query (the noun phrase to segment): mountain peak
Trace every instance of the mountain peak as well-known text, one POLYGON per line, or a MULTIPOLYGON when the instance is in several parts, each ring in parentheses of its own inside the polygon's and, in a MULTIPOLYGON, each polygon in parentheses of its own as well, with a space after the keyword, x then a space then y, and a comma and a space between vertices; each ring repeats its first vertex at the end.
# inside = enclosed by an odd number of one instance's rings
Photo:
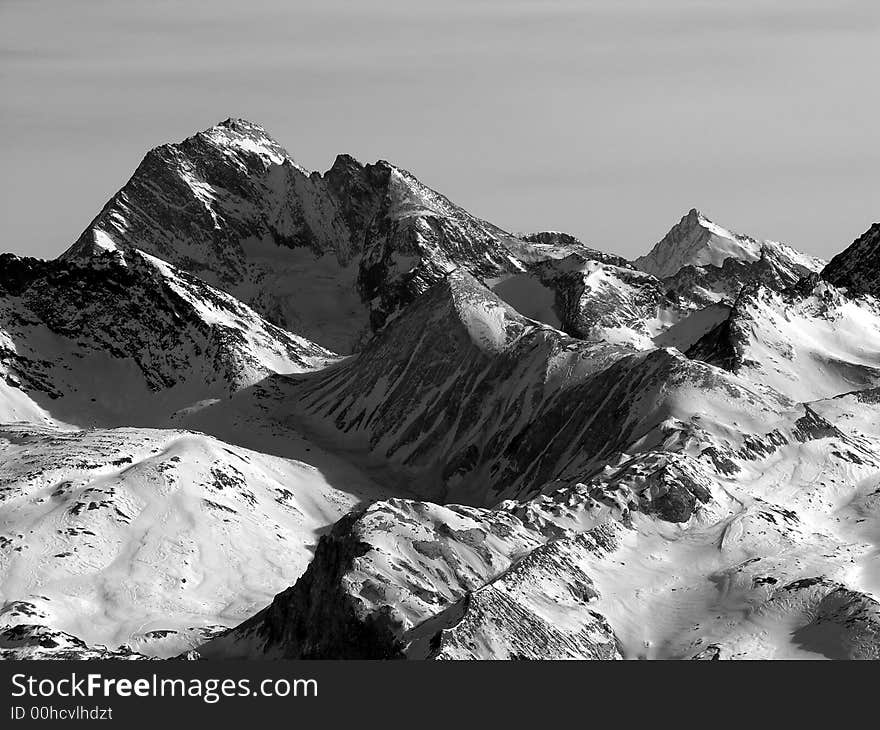
POLYGON ((833 257, 821 273, 822 278, 836 286, 847 287, 853 294, 868 294, 880 297, 880 223, 874 223, 845 250, 833 257))
POLYGON ((721 266, 725 260, 732 257, 749 262, 757 261, 761 256, 761 244, 753 238, 734 233, 714 223, 696 208, 692 208, 652 249, 648 254, 633 260, 636 267, 661 279, 673 276, 685 266, 721 266))
POLYGON ((243 152, 257 155, 270 163, 281 164, 290 157, 285 149, 259 124, 240 118, 229 118, 199 133, 195 136, 222 150, 231 150, 237 153, 243 152))
POLYGON ((709 222, 708 220, 697 208, 693 207, 688 212, 684 217, 683 215, 682 221, 687 221, 688 223, 699 224, 703 221, 709 222))
POLYGON ((136 248, 180 267, 245 301, 275 324, 308 337, 320 338, 324 346, 347 353, 367 334, 381 328, 386 318, 459 265, 483 279, 501 276, 522 269, 508 249, 509 234, 467 212, 402 168, 383 160, 365 165, 350 155, 340 154, 324 175, 301 168, 262 126, 245 119, 229 118, 178 143, 161 145, 148 153, 124 187, 109 202, 62 258, 87 260, 108 250, 136 248))
POLYGON ((265 134, 266 130, 262 125, 240 117, 230 117, 213 126, 227 128, 234 131, 243 132, 257 131, 265 134))

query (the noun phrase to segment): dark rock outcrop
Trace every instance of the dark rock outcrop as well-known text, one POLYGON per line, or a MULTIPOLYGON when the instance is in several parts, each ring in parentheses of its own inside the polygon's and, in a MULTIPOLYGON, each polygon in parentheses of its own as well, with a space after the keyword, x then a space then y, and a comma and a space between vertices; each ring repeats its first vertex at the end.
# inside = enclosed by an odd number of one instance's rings
POLYGON ((836 286, 847 288, 851 294, 868 294, 876 297, 880 296, 880 223, 875 223, 846 249, 832 258, 821 272, 822 278, 836 286))

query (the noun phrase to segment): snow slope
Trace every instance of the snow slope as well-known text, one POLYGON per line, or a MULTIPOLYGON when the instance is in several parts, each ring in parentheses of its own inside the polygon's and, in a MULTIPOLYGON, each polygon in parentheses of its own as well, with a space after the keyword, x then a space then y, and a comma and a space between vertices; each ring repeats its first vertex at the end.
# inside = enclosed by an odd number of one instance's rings
MULTIPOLYGON (((503 499, 528 497, 555 480, 573 478, 599 468, 620 453, 639 453, 660 448, 735 452, 804 415, 803 407, 772 389, 687 357, 672 348, 642 351, 620 344, 583 342, 521 316, 474 279, 456 271, 395 320, 363 352, 315 373, 274 377, 255 390, 243 392, 231 402, 255 401, 250 411, 289 426, 379 475, 383 483, 410 490, 426 500, 491 506, 503 499)), ((210 422, 212 410, 221 415, 228 406, 220 404, 205 410, 201 417, 210 422)))
MULTIPOLYGON (((659 281, 621 261, 613 263, 600 257, 592 258, 576 252, 565 257, 538 263, 529 267, 529 275, 555 294, 555 308, 561 317, 560 328, 573 337, 590 341, 616 342, 641 349, 653 348, 652 338, 678 319, 687 316, 688 312, 666 296, 659 281)), ((505 292, 497 285, 493 290, 505 299, 505 292)), ((517 303, 506 298, 515 307, 517 303)))
POLYGON ((877 438, 867 442, 844 435, 808 413, 762 439, 750 438, 737 450, 723 448, 704 458, 689 450, 643 454, 529 500, 505 502, 491 509, 398 500, 380 502, 344 517, 320 542, 313 562, 297 584, 278 594, 266 610, 198 648, 202 656, 238 658, 770 658, 876 658, 877 518, 874 512, 878 479, 877 438), (689 494, 700 506, 688 514, 679 511, 689 494))
POLYGON ((303 338, 279 329, 234 298, 139 250, 123 254, 108 253, 82 263, 61 261, 47 262, 2 255, 0 262, 0 421, 61 422, 79 426, 158 425, 176 410, 210 398, 220 398, 278 372, 298 372, 320 367, 335 355, 303 338))
POLYGON ((744 289, 727 318, 690 350, 689 355, 726 367, 746 379, 768 385, 798 401, 809 401, 832 397, 856 390, 874 387, 880 382, 880 308, 872 297, 856 302, 832 286, 815 278, 805 281, 800 290, 779 293, 760 285, 744 289))
POLYGON ((691 210, 651 252, 631 263, 555 231, 515 236, 479 219, 385 160, 366 166, 343 154, 325 174, 306 172, 257 124, 231 119, 179 143, 154 149, 66 254, 53 263, 0 255, 0 658, 143 658, 149 657, 495 659, 879 658, 880 654, 880 333, 873 229, 826 266, 784 245, 735 234, 691 210))

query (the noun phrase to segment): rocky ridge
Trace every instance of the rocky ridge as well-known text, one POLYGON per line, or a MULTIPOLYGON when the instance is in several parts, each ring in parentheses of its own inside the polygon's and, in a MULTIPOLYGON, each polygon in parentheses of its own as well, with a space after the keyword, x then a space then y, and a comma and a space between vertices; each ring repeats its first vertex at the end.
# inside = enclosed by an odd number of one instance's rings
POLYGON ((179 143, 154 149, 66 254, 56 262, 0 258, 0 451, 0 651, 4 657, 168 657, 490 659, 592 658, 875 658, 879 484, 876 313, 869 232, 827 266, 782 244, 734 234, 692 209, 648 255, 630 262, 558 232, 513 235, 468 213, 389 162, 364 165, 343 154, 325 174, 307 172, 257 124, 231 119, 179 143))

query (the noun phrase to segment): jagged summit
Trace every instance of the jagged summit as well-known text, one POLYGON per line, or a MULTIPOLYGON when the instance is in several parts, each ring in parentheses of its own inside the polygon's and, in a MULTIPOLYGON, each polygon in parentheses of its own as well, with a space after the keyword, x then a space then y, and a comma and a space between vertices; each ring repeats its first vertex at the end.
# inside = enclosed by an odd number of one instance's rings
POLYGON ((282 164, 285 160, 293 162, 286 150, 260 125, 244 119, 236 118, 229 118, 198 134, 217 146, 220 150, 234 149, 255 154, 274 164, 282 164))
POLYGON ((825 265, 822 260, 804 254, 787 245, 775 241, 758 239, 733 232, 716 224, 696 209, 691 209, 647 255, 638 258, 633 262, 636 267, 661 279, 665 288, 698 306, 717 304, 731 305, 736 299, 741 288, 751 282, 759 281, 778 291, 791 287, 803 277, 819 271, 825 265))
POLYGON ((482 279, 523 269, 508 247, 509 233, 472 215, 417 180, 410 172, 384 161, 365 165, 349 155, 340 155, 324 175, 303 170, 257 123, 232 118, 176 144, 165 144, 149 152, 126 185, 109 202, 62 258, 85 260, 108 249, 137 248, 177 265, 240 298, 274 323, 338 351, 348 353, 398 309, 459 265, 482 279))
POLYGON ((654 247, 648 254, 634 260, 635 266, 661 279, 673 276, 685 266, 721 266, 727 258, 733 257, 746 261, 755 261, 760 258, 761 244, 750 237, 736 234, 714 223, 693 207, 654 247))
POLYGON ((819 262, 779 243, 738 235, 691 209, 637 266, 553 230, 515 236, 469 213, 401 167, 340 154, 325 173, 305 171, 259 124, 231 118, 179 142, 154 148, 65 256, 49 262, 0 254, 0 657, 174 656, 200 645, 206 657, 609 658, 838 658, 879 656, 880 308, 875 293, 880 226, 875 226, 829 266, 822 281, 819 262))
MULTIPOLYGON (((247 187, 249 180, 264 175, 270 167, 287 164, 303 172, 286 151, 262 126, 244 119, 229 118, 176 143, 165 143, 149 150, 128 181, 109 201, 72 246, 58 258, 87 260, 91 254, 113 249, 137 247, 155 254, 155 243, 142 235, 147 226, 179 228, 183 237, 195 234, 199 228, 220 229, 232 221, 218 215, 218 193, 222 190, 228 194, 240 193, 247 187), (147 188, 152 187, 158 189, 151 194, 157 198, 162 194, 166 215, 160 219, 150 219, 150 209, 138 207, 149 194, 147 188)), ((162 239, 157 231, 153 238, 162 239)))
POLYGON ((875 223, 843 251, 832 258, 821 274, 822 278, 837 286, 846 287, 852 294, 869 294, 876 297, 880 295, 880 223, 875 223))
POLYGON ((516 236, 475 216, 418 180, 412 173, 385 160, 365 165, 350 154, 340 154, 324 174, 302 170, 262 127, 247 120, 229 119, 177 144, 163 145, 150 152, 124 187, 110 201, 64 257, 86 260, 107 250, 138 248, 176 265, 243 300, 271 322, 343 354, 358 349, 393 316, 451 271, 460 267, 492 288, 499 282, 514 307, 536 299, 525 313, 580 337, 592 337, 598 310, 615 310, 622 301, 626 315, 603 314, 601 333, 623 324, 623 339, 633 340, 631 306, 637 319, 659 317, 657 326, 635 326, 634 337, 650 347, 650 339, 692 309, 733 301, 744 282, 757 278, 786 287, 818 266, 787 247, 733 234, 694 209, 648 255, 636 261, 637 268, 665 281, 648 280, 623 258, 598 251, 567 234, 550 231, 516 236), (666 291, 683 301, 665 302, 666 291), (676 278, 661 276, 673 270, 676 278))
POLYGON ((785 244, 769 240, 761 240, 729 230, 715 223, 696 208, 692 208, 652 249, 647 255, 636 258, 633 262, 636 267, 661 279, 673 277, 683 269, 690 266, 700 268, 713 267, 722 268, 729 259, 748 265, 757 263, 765 259, 776 259, 788 268, 797 269, 802 272, 817 271, 825 264, 821 259, 806 255, 785 244))

